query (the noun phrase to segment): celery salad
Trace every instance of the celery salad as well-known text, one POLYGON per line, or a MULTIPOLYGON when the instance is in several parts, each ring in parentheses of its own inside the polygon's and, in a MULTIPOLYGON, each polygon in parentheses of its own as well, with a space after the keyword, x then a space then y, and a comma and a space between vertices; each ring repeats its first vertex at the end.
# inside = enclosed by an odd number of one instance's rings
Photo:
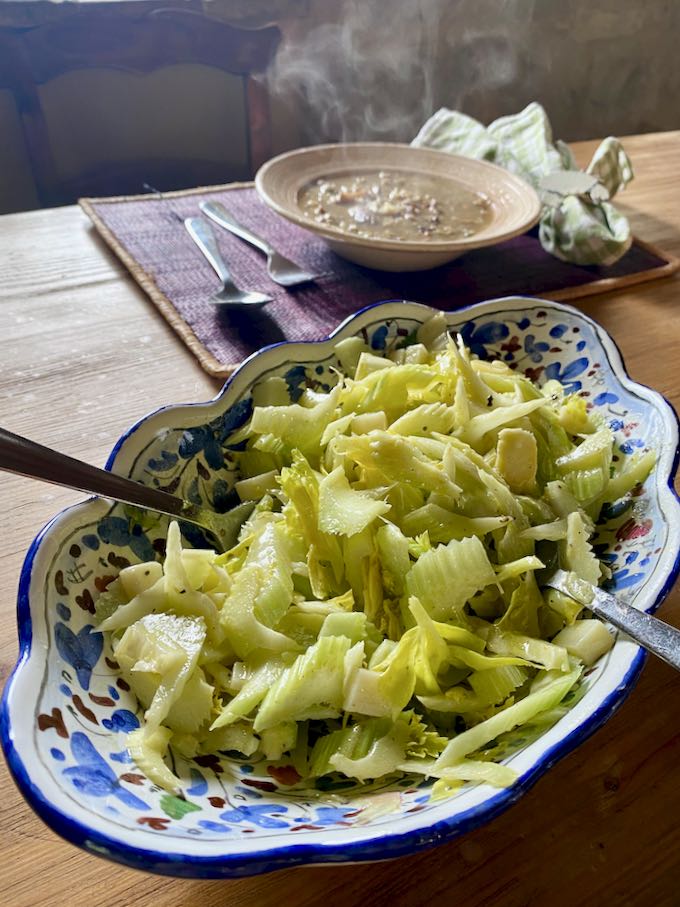
POLYGON ((130 756, 153 783, 176 793, 181 785, 167 758, 169 748, 187 758, 220 751, 293 764, 304 786, 331 772, 362 782, 402 771, 435 778, 442 792, 468 781, 510 785, 516 775, 509 766, 493 761, 492 742, 518 726, 548 726, 564 713, 582 672, 613 645, 611 633, 570 597, 540 588, 535 571, 556 565, 595 585, 608 575, 588 544, 602 505, 627 495, 653 469, 654 453, 644 452, 613 462, 613 434, 578 395, 567 395, 555 380, 540 387, 499 361, 479 361, 448 331, 442 315, 421 326, 414 343, 383 358, 372 353, 359 337, 342 340, 335 349, 341 366, 336 386, 325 394, 308 389, 291 405, 282 378, 263 381, 251 419, 228 440, 241 477, 235 488, 242 499, 257 502, 234 547, 225 552, 182 548, 178 524, 170 524, 164 561, 126 567, 96 602, 99 630, 109 631, 118 666, 145 710, 143 725, 126 737, 130 756))

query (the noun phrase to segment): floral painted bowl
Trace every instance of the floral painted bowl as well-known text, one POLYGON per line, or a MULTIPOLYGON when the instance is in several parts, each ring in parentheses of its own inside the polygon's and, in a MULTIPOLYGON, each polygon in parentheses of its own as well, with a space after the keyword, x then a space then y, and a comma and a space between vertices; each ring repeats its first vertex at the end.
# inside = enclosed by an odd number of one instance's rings
MULTIPOLYGON (((11 771, 29 804, 59 834, 85 849, 135 867, 178 876, 235 877, 300 864, 367 860, 399 856, 446 840, 488 820, 519 798, 548 768, 600 726, 626 698, 643 665, 643 652, 621 634, 612 649, 588 674, 569 714, 544 732, 516 731, 499 740, 496 753, 519 773, 515 785, 499 791, 484 784, 467 784, 449 799, 431 799, 431 782, 408 776, 360 786, 349 780, 320 778, 315 789, 300 789, 293 766, 211 756, 174 761, 184 787, 180 798, 152 786, 126 755, 125 735, 140 723, 141 709, 121 677, 106 639, 92 628, 95 596, 124 565, 162 555, 166 525, 164 518, 137 514, 92 498, 57 515, 38 535, 27 554, 19 583, 18 618, 21 655, 2 699, 2 741, 11 771)), ((616 432, 618 457, 645 447, 658 451, 657 466, 637 498, 608 508, 597 534, 597 551, 613 570, 609 588, 641 609, 652 610, 665 598, 680 568, 680 506, 671 486, 679 447, 676 415, 659 394, 628 379, 618 350, 603 329, 574 308, 541 300, 511 298, 491 301, 446 316, 477 355, 498 357, 537 380, 557 378, 599 410, 616 432)), ((233 475, 224 442, 249 416, 259 381, 265 376, 282 375, 294 402, 306 386, 326 389, 333 381, 335 341, 359 333, 378 354, 404 344, 433 310, 416 303, 389 302, 367 308, 345 322, 328 341, 274 345, 247 359, 213 402, 168 407, 141 420, 115 445, 108 468, 222 510, 228 506, 233 475)), ((187 541, 203 544, 196 530, 187 541)))

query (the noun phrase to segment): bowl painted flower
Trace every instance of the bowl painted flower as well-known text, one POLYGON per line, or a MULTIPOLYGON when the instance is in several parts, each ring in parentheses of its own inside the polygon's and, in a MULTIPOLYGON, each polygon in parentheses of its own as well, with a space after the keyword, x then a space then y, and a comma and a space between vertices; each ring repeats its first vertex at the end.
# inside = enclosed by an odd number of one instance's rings
MULTIPOLYGON (((503 791, 472 782, 447 799, 432 800, 430 782, 409 775, 361 786, 347 779, 322 778, 314 789, 301 788, 293 765, 214 756, 185 760, 174 754, 174 767, 183 782, 182 796, 174 796, 152 785, 128 758, 125 735, 139 724, 142 711, 120 674, 106 638, 92 627, 96 595, 127 564, 162 556, 167 521, 92 498, 59 514, 38 534, 27 555, 20 580, 18 614, 21 655, 2 700, 2 743, 15 780, 31 806, 59 834, 89 851, 147 870, 182 876, 223 877, 246 875, 298 864, 385 859, 442 842, 486 821, 514 802, 543 772, 600 726, 626 698, 645 660, 640 649, 620 634, 613 649, 588 673, 569 713, 544 732, 515 731, 499 740, 496 753, 518 772, 518 782, 503 791)), ((637 498, 608 508, 596 537, 597 551, 612 569, 611 590, 645 610, 653 610, 668 592, 680 568, 680 506, 671 486, 678 450, 678 420, 661 395, 628 379, 616 346, 602 329, 574 308, 541 300, 511 298, 487 302, 446 316, 449 324, 479 356, 498 357, 538 381, 555 377, 596 407, 616 432, 616 455, 622 458, 647 447, 659 452, 656 468, 637 498)), ((229 506, 233 472, 226 441, 249 416, 262 378, 281 375, 294 402, 305 387, 326 388, 333 382, 334 342, 343 337, 360 334, 378 354, 407 343, 432 310, 419 304, 391 302, 369 307, 348 320, 326 342, 278 344, 250 357, 211 403, 167 407, 141 420, 116 445, 107 464, 111 469, 221 510, 229 506)), ((205 544, 195 529, 186 536, 191 544, 205 544)))

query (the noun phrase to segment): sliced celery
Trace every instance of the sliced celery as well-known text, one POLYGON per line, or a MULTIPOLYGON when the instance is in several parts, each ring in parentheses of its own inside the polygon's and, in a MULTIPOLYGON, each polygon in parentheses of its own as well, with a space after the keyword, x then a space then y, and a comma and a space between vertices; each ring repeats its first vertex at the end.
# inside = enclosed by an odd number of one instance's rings
POLYGON ((437 771, 456 764, 502 734, 530 720, 540 713, 556 706, 564 697, 577 681, 581 672, 580 667, 563 674, 556 674, 539 690, 530 693, 526 697, 482 722, 451 739, 444 751, 435 763, 433 770, 437 771))
POLYGON ((372 498, 364 492, 351 489, 343 468, 339 466, 320 481, 318 494, 319 518, 319 529, 323 532, 338 535, 350 536, 359 532, 379 517, 390 511, 390 504, 372 498))
POLYGON ((492 705, 505 701, 510 694, 524 683, 529 678, 526 668, 510 665, 489 670, 475 671, 466 680, 480 699, 492 705))
POLYGON ((271 728, 285 720, 301 721, 313 718, 323 718, 336 716, 341 712, 343 697, 344 659, 351 646, 350 640, 341 636, 325 636, 296 658, 295 662, 280 675, 269 688, 258 710, 254 723, 255 732, 271 728))
POLYGON ((237 469, 236 492, 256 504, 230 551, 184 550, 176 523, 169 527, 165 562, 127 566, 95 603, 98 628, 109 632, 121 669, 146 712, 145 725, 128 737, 130 752, 151 781, 179 794, 180 782, 164 760, 169 746, 185 758, 226 749, 267 761, 287 757, 304 783, 334 771, 360 782, 404 769, 437 779, 434 796, 447 794, 466 781, 505 785, 515 778, 511 768, 470 756, 516 725, 531 724, 534 733, 564 715, 575 696, 564 697, 580 677, 576 659, 588 667, 606 652, 614 639, 600 622, 582 618, 583 606, 552 590, 540 591, 533 572, 556 561, 579 580, 594 584, 608 575, 589 544, 601 506, 625 496, 647 477, 656 459, 651 450, 613 460, 614 436, 596 410, 552 380, 539 387, 505 362, 476 359, 460 338, 447 335, 445 315, 439 314, 406 338, 388 328, 384 353, 357 336, 339 342, 329 370, 306 367, 293 395, 288 377, 270 376, 254 386, 252 418, 228 437, 228 474, 237 469), (456 734, 461 717, 468 729, 456 734))
POLYGON ((453 540, 447 545, 441 545, 422 554, 407 574, 406 585, 409 595, 416 596, 435 619, 448 618, 464 622, 463 607, 474 594, 490 584, 496 582, 496 575, 481 541, 476 536, 459 541, 453 540))

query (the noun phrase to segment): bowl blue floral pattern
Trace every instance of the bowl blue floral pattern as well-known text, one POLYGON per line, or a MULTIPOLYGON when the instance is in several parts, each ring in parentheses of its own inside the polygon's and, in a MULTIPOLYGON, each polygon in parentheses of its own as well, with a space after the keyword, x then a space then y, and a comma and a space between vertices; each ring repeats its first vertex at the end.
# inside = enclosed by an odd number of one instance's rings
MULTIPOLYGON (((90 851, 148 870, 177 875, 212 877, 244 875, 297 864, 397 856, 445 840, 493 817, 520 796, 547 768, 604 722, 624 699, 642 667, 643 655, 633 643, 619 636, 613 650, 588 673, 569 713, 549 730, 508 734, 498 744, 498 753, 520 773, 516 784, 502 792, 481 784, 469 784, 449 799, 432 801, 430 782, 407 776, 361 786, 335 777, 320 779, 313 790, 301 788, 293 765, 214 756, 174 760, 184 786, 179 798, 156 788, 136 769, 125 749, 125 735, 140 724, 141 709, 121 676, 106 639, 92 625, 96 597, 126 564, 163 556, 166 519, 92 498, 56 516, 36 539, 27 555, 20 582, 18 612, 21 655, 2 701, 2 742, 14 777, 31 806, 61 835, 90 851)), ((608 508, 596 537, 597 551, 612 569, 611 590, 649 611, 660 603, 679 571, 680 508, 671 486, 677 463, 678 429, 676 415, 660 395, 629 380, 616 347, 603 330, 575 309, 543 300, 512 298, 488 302, 447 316, 448 323, 480 357, 498 357, 535 380, 557 379, 601 412, 617 435, 617 458, 648 447, 658 451, 658 464, 643 491, 631 500, 608 508)), ((211 403, 168 407, 141 420, 116 445, 107 467, 224 512, 232 504, 235 469, 229 443, 231 433, 248 419, 264 377, 282 376, 291 402, 306 388, 327 389, 334 381, 336 340, 359 333, 378 354, 408 343, 433 310, 419 304, 391 302, 367 308, 343 324, 328 341, 277 345, 252 356, 211 403)), ((183 526, 188 543, 208 544, 198 529, 183 526)))

